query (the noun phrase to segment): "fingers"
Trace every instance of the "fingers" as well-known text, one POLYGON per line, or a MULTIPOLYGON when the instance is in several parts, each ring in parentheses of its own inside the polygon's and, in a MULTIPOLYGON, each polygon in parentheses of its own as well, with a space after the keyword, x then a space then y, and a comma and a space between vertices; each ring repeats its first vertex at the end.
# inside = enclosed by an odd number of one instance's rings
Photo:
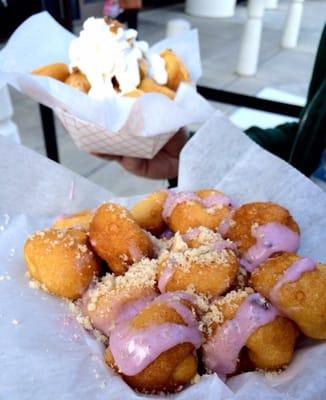
POLYGON ((120 161, 122 157, 120 156, 110 155, 101 153, 91 152, 90 154, 94 156, 102 159, 108 161, 115 161, 119 162, 120 161))
POLYGON ((168 142, 163 148, 162 150, 166 151, 169 154, 174 157, 178 157, 182 149, 186 143, 188 139, 188 133, 186 129, 185 128, 181 128, 168 142))
POLYGON ((136 175, 146 177, 147 175, 147 166, 149 161, 148 160, 130 157, 122 157, 120 161, 119 162, 122 167, 129 172, 130 172, 136 175))
POLYGON ((152 179, 164 179, 176 177, 178 173, 179 155, 188 138, 188 134, 186 128, 181 128, 156 155, 153 159, 149 160, 140 158, 116 156, 93 152, 91 154, 107 161, 116 161, 127 171, 135 175, 152 179))
POLYGON ((113 161, 117 162, 126 170, 136 175, 145 177, 147 174, 147 166, 148 160, 141 159, 130 157, 118 156, 105 154, 101 153, 91 152, 92 155, 96 157, 100 158, 106 161, 113 161))

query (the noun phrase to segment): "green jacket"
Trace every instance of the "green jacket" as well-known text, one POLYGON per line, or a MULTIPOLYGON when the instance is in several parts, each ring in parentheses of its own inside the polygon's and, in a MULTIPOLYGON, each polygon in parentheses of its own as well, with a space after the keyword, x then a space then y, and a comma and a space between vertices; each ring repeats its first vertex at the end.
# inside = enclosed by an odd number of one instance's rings
POLYGON ((307 176, 311 175, 319 165, 321 157, 326 145, 326 24, 325 24, 319 45, 308 93, 307 102, 302 112, 298 123, 288 123, 280 125, 272 129, 262 129, 258 127, 252 127, 247 130, 246 134, 265 149, 277 155, 291 164, 307 176))
MULTIPOLYGON (((283 124, 271 129, 264 129, 254 126, 245 131, 250 138, 267 150, 285 160, 291 164, 307 176, 310 176, 317 168, 326 145, 326 25, 325 23, 318 49, 307 98, 307 102, 300 116, 299 122, 283 124)), ((170 187, 177 186, 177 178, 169 180, 170 187)), ((190 137, 195 134, 191 132, 190 137)))

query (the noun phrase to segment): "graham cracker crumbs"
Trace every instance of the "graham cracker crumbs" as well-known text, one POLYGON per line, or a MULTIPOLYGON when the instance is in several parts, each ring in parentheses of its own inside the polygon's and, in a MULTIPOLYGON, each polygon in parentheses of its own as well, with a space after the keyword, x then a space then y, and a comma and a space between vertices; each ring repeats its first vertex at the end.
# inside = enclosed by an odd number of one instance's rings
POLYGON ((88 251, 88 247, 85 245, 83 245, 79 244, 78 246, 78 250, 82 253, 86 253, 88 251))
POLYGON ((127 262, 128 260, 128 255, 126 254, 120 254, 119 257, 120 260, 124 262, 127 262))
POLYGON ((251 233, 254 237, 256 231, 259 226, 260 225, 256 222, 254 222, 251 226, 251 233))
POLYGON ((109 341, 108 338, 99 331, 95 329, 93 329, 92 332, 95 338, 100 342, 106 345, 108 345, 109 341))
MULTIPOLYGON (((245 289, 233 290, 228 293, 223 297, 220 298, 214 303, 218 306, 227 305, 231 307, 232 308, 237 309, 238 307, 238 300, 243 300, 248 297, 249 294, 246 287, 245 289)), ((252 292, 252 288, 247 288, 250 289, 252 292)))
POLYGON ((159 256, 163 253, 162 252, 170 248, 171 244, 171 239, 159 239, 154 236, 149 232, 145 231, 146 233, 149 237, 153 245, 153 250, 155 258, 156 257, 161 257, 159 256))
POLYGON ((248 283, 248 278, 249 274, 248 273, 244 267, 240 266, 239 271, 236 278, 236 282, 237 286, 241 289, 245 289, 248 283))
POLYGON ((95 310, 98 299, 103 296, 115 290, 117 290, 140 287, 155 287, 156 282, 157 260, 151 260, 147 258, 143 258, 140 262, 133 264, 125 274, 116 277, 108 272, 100 281, 94 281, 91 288, 88 291, 87 309, 91 312, 95 310))
POLYGON ((209 310, 210 302, 210 297, 206 295, 197 293, 194 285, 190 284, 192 285, 188 285, 187 289, 184 291, 192 295, 195 299, 194 303, 197 308, 201 313, 205 313, 209 310))
POLYGON ((108 343, 108 338, 92 326, 91 322, 89 317, 84 315, 81 310, 77 303, 74 303, 70 301, 68 301, 67 300, 69 309, 75 317, 77 322, 86 330, 91 332, 96 339, 100 342, 105 344, 106 346, 108 343))
POLYGON ((221 239, 222 241, 222 238, 220 234, 208 228, 201 226, 197 228, 190 228, 185 235, 185 239, 191 239, 195 238, 197 242, 204 245, 207 244, 207 245, 212 244, 217 240, 221 239))
POLYGON ((223 313, 220 310, 217 304, 216 303, 212 303, 209 308, 209 310, 203 317, 199 324, 199 330, 208 336, 208 337, 212 335, 213 331, 213 325, 219 325, 223 323, 224 319, 223 313))
POLYGON ((96 309, 96 305, 99 298, 100 297, 108 293, 113 290, 114 290, 115 286, 115 278, 112 274, 108 273, 101 279, 101 281, 94 280, 93 284, 92 282, 92 286, 88 291, 88 301, 87 308, 89 311, 93 311, 96 309))
POLYGON ((201 378, 199 374, 198 373, 191 379, 190 384, 195 384, 199 382, 201 378))
POLYGON ((202 226, 198 227, 189 229, 185 235, 183 235, 184 240, 187 241, 191 240, 195 240, 198 245, 207 247, 209 249, 215 250, 219 248, 232 248, 232 244, 235 247, 234 243, 229 239, 224 239, 219 232, 216 232, 212 230, 202 226))
POLYGON ((29 275, 29 286, 30 288, 35 290, 36 289, 42 290, 47 293, 49 293, 49 291, 46 286, 42 283, 32 278, 30 274, 29 275))
POLYGON ((206 208, 206 213, 212 215, 214 215, 217 211, 218 210, 222 209, 224 207, 223 204, 219 204, 208 208, 206 208))
POLYGON ((40 289, 41 284, 40 283, 36 281, 31 279, 29 282, 29 287, 33 289, 40 289))
POLYGON ((178 231, 173 238, 171 250, 175 252, 182 252, 187 250, 188 249, 188 245, 187 244, 183 239, 180 233, 178 231))
POLYGON ((70 311, 73 313, 78 323, 87 330, 90 331, 94 330, 93 329, 90 320, 88 316, 83 315, 80 309, 77 305, 77 304, 72 302, 68 302, 70 311))
POLYGON ((40 230, 39 230, 28 236, 28 239, 33 240, 38 236, 42 238, 44 237, 46 232, 50 230, 48 229, 46 229, 42 231, 40 230))
POLYGON ((252 293, 252 288, 247 288, 244 290, 234 290, 230 292, 223 297, 218 298, 214 302, 210 304, 209 310, 203 317, 200 323, 199 328, 206 336, 206 337, 210 337, 214 332, 216 325, 221 325, 224 321, 224 317, 223 313, 221 309, 223 305, 228 305, 232 310, 236 311, 239 306, 239 300, 244 300, 248 295, 252 293))
POLYGON ((263 375, 268 378, 274 378, 278 376, 283 372, 286 370, 287 366, 285 366, 283 367, 273 371, 269 371, 257 368, 256 371, 257 372, 263 375))
POLYGON ((158 265, 158 261, 154 259, 144 258, 138 262, 133 264, 124 275, 115 278, 116 288, 118 289, 134 287, 140 287, 149 286, 154 287, 156 283, 156 276, 158 265))
POLYGON ((220 234, 203 227, 199 227, 188 231, 185 235, 181 235, 177 232, 172 240, 172 243, 170 252, 166 251, 162 251, 158 260, 160 265, 169 262, 185 271, 189 271, 190 266, 194 264, 208 265, 213 264, 217 264, 221 266, 229 267, 230 263, 230 252, 233 251, 227 248, 223 248, 226 241, 222 238, 220 234), (189 248, 185 240, 190 240, 194 238, 199 241, 199 247, 189 248), (223 242, 222 251, 218 245, 219 241, 223 242))
POLYGON ((206 265, 217 264, 221 266, 229 267, 229 260, 230 250, 224 249, 221 251, 216 251, 212 250, 210 246, 201 246, 197 248, 187 248, 183 251, 171 251, 167 260, 166 253, 167 252, 163 252, 161 256, 158 260, 159 264, 167 262, 170 260, 173 264, 178 266, 178 268, 182 268, 185 272, 189 271, 190 266, 194 264, 206 265))

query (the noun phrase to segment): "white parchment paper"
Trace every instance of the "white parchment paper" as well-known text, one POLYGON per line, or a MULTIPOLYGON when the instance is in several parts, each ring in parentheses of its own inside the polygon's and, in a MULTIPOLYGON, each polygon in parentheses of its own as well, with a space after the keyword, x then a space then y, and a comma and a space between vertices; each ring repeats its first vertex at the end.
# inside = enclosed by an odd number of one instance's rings
MULTIPOLYGON (((0 136, 0 373, 0 399, 21 400, 87 399, 110 400, 147 398, 136 394, 103 363, 101 346, 76 323, 65 302, 55 297, 29 287, 22 254, 22 247, 28 234, 40 228, 46 227, 56 215, 94 206, 105 200, 112 199, 125 205, 131 205, 136 197, 114 199, 110 193, 68 170, 23 147, 15 145, 0 136)), ((217 112, 197 133, 184 149, 181 159, 180 189, 197 189, 203 187, 219 188, 234 197, 238 204, 252 200, 271 200, 287 206, 298 222, 302 231, 301 253, 326 262, 326 195, 308 179, 282 161, 261 149, 228 121, 221 113, 217 112)), ((326 400, 326 342, 306 341, 295 354, 295 358, 287 370, 279 375, 252 373, 243 374, 228 380, 228 387, 214 375, 204 377, 196 384, 169 398, 181 400, 326 400)))
MULTIPOLYGON (((45 11, 28 18, 14 33, 0 54, 0 86, 7 83, 41 103, 53 109, 57 114, 79 148, 89 151, 149 158, 153 157, 159 150, 180 127, 193 123, 202 123, 212 114, 213 109, 205 99, 198 94, 191 84, 181 84, 173 101, 159 93, 147 93, 137 98, 117 97, 101 101, 95 100, 68 85, 51 78, 33 75, 30 72, 37 67, 57 62, 69 64, 68 49, 74 35, 63 28, 45 11)), ((158 51, 168 48, 174 50, 186 65, 193 83, 197 81, 201 74, 201 65, 197 30, 191 30, 177 37, 165 39, 152 47, 150 51, 158 51)))

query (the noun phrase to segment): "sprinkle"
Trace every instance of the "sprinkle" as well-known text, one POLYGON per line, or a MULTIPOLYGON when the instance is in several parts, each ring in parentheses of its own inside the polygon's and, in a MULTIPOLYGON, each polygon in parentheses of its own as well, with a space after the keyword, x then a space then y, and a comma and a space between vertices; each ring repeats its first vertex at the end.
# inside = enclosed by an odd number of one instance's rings
POLYGON ((191 379, 190 383, 193 384, 195 384, 199 382, 201 378, 199 374, 198 373, 191 379))
POLYGON ((78 250, 82 253, 86 253, 88 249, 86 245, 81 245, 79 244, 78 246, 78 250))

